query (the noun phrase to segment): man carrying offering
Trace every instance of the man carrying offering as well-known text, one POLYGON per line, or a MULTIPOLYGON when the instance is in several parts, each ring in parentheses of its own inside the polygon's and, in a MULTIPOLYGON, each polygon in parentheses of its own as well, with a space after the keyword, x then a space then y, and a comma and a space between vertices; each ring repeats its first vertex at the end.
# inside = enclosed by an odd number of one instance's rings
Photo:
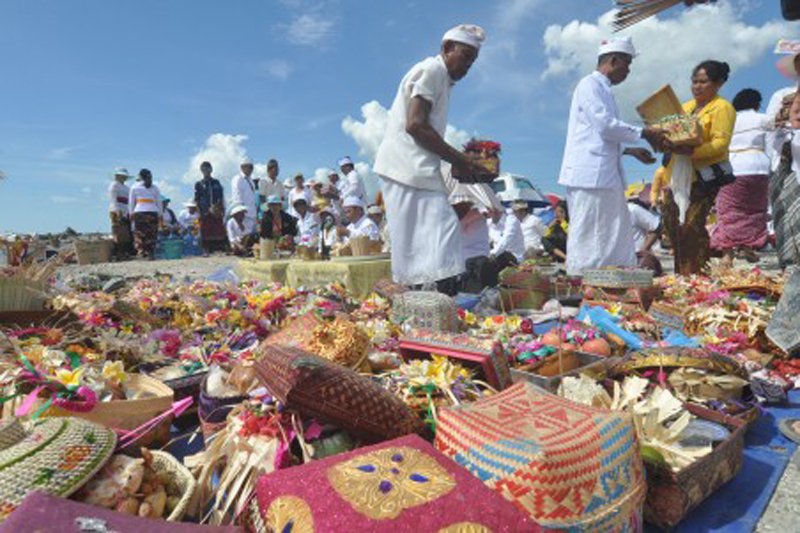
POLYGON ((606 266, 636 266, 636 259, 631 223, 624 195, 625 185, 621 156, 630 155, 647 165, 656 161, 650 151, 644 148, 623 148, 623 144, 633 144, 643 138, 655 148, 659 148, 664 141, 664 133, 652 127, 639 128, 619 120, 617 106, 611 88, 623 82, 629 74, 632 61, 636 54, 630 37, 602 41, 599 51, 597 70, 582 79, 578 84, 573 94, 565 149, 559 183, 567 188, 567 201, 571 215, 567 244, 567 272, 571 275, 580 275, 584 270, 606 266))
POLYGON ((417 63, 402 79, 390 111, 386 133, 377 154, 374 170, 381 177, 383 194, 392 245, 392 271, 395 282, 408 285, 420 285, 435 282, 438 290, 452 295, 458 291, 457 277, 465 271, 461 250, 459 221, 448 201, 448 194, 441 171, 442 160, 453 164, 453 174, 467 180, 488 180, 488 171, 448 144, 443 138, 447 122, 450 93, 454 84, 465 76, 476 59, 485 37, 484 30, 478 26, 462 24, 448 31, 443 37, 440 54, 417 63))

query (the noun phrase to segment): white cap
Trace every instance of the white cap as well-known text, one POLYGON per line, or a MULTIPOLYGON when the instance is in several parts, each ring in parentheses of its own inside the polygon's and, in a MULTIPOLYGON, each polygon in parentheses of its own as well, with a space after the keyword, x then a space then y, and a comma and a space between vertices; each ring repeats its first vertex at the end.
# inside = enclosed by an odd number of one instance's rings
POLYGON ((479 26, 468 24, 461 24, 447 31, 442 38, 442 42, 451 41, 457 42, 471 46, 479 50, 481 47, 485 39, 485 30, 479 26))
POLYGON ((267 199, 266 203, 269 204, 282 204, 282 202, 281 198, 277 195, 271 195, 267 197, 267 199))
POLYGON ((243 166, 248 165, 253 166, 253 161, 249 156, 248 158, 247 156, 243 158, 240 164, 240 166, 243 166))
POLYGON ((343 203, 343 207, 359 207, 363 209, 365 208, 364 202, 359 197, 355 196, 350 196, 345 199, 343 203))
POLYGON ((233 216, 241 212, 247 212, 247 208, 243 205, 241 204, 237 204, 232 208, 230 212, 230 216, 233 216))
POLYGON ((353 165, 354 165, 353 161, 352 160, 349 156, 345 156, 338 161, 338 166, 343 166, 348 164, 353 165))
POLYGON ((376 205, 371 205, 367 210, 367 214, 372 215, 383 215, 384 211, 383 210, 380 206, 376 205))
POLYGON ((117 167, 114 172, 114 176, 123 176, 130 177, 129 173, 127 169, 123 167, 117 167))
POLYGON ((195 207, 195 208, 198 207, 195 201, 191 200, 191 201, 184 202, 184 204, 183 205, 188 208, 195 207))
POLYGON ((627 36, 622 37, 616 37, 601 41, 598 52, 598 57, 610 53, 621 53, 629 55, 633 58, 637 56, 631 37, 627 36))

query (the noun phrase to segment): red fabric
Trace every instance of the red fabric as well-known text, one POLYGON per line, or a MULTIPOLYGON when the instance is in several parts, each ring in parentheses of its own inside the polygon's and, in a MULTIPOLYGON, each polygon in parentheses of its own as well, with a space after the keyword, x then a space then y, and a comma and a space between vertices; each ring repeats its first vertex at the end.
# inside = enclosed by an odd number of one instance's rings
MULTIPOLYGON (((468 523, 480 524, 496 533, 517 531, 534 532, 542 530, 531 519, 516 509, 514 505, 487 487, 477 478, 435 449, 432 445, 415 435, 411 435, 379 444, 265 475, 259 479, 255 493, 260 513, 266 520, 271 503, 281 497, 292 496, 302 499, 310 508, 316 532, 364 531, 409 532, 434 532, 455 524, 468 523), (435 460, 456 483, 452 490, 428 502, 403 509, 396 518, 372 519, 359 512, 339 494, 329 480, 328 471, 336 465, 377 450, 400 447, 412 448, 435 460)), ((376 485, 382 481, 381 476, 376 476, 376 485)), ((296 520, 295 527, 305 525, 296 520)), ((365 456, 365 464, 369 464, 369 458, 365 456)))
POLYGON ((717 196, 716 205, 718 222, 711 235, 711 247, 718 250, 726 250, 742 247, 759 249, 765 246, 768 238, 767 227, 768 188, 769 182, 767 176, 749 175, 747 176, 738 176, 734 182, 721 188, 717 196))

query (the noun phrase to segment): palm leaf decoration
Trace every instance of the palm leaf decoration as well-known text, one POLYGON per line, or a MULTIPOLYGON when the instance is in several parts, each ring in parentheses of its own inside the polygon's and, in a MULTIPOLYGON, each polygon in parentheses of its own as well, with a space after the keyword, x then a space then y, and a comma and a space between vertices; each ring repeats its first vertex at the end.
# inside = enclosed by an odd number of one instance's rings
POLYGON ((613 23, 614 31, 619 31, 664 11, 678 4, 682 3, 688 7, 697 4, 716 2, 716 0, 616 0, 615 3, 619 10, 616 14, 615 19, 613 23))

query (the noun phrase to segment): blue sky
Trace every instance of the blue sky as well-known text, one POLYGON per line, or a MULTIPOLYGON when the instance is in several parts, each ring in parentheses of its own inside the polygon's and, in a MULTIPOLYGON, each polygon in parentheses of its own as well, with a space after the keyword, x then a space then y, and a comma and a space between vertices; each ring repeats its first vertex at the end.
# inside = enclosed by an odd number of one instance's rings
MULTIPOLYGON (((528 174, 545 190, 555 190, 572 87, 591 67, 597 42, 608 35, 608 0, 386 1, 349 0, 125 1, 4 0, 0 8, 0 168, 8 177, 0 182, 0 232, 59 231, 68 226, 84 231, 108 230, 106 190, 113 167, 149 168, 176 201, 189 198, 197 162, 208 157, 218 169, 217 175, 226 185, 244 152, 262 165, 271 157, 280 159, 283 179, 300 170, 309 176, 347 154, 357 157, 365 174, 381 134, 381 124, 401 77, 413 63, 437 51, 442 32, 460 22, 478 23, 487 29, 487 44, 471 73, 455 87, 450 108, 451 139, 460 140, 475 133, 503 143, 503 169, 528 174)), ((796 35, 799 25, 780 22, 779 2, 771 0, 721 0, 717 8, 677 9, 630 32, 642 53, 618 95, 624 114, 634 121, 633 105, 664 83, 672 83, 681 96, 687 96, 689 71, 696 62, 709 56, 730 61, 735 73, 722 92, 729 97, 743 87, 756 87, 766 96, 789 83, 775 72, 771 50, 778 38, 796 35)), ((649 179, 653 168, 627 164, 630 180, 649 179)))

